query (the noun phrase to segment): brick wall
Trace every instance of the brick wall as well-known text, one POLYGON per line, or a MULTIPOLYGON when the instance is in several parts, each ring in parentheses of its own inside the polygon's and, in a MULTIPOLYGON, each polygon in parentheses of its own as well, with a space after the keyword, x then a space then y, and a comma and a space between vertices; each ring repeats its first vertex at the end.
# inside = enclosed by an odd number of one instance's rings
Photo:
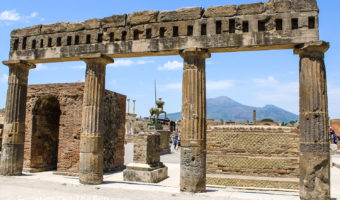
MULTIPOLYGON (((35 150, 32 146, 32 140, 35 139, 33 132, 34 116, 33 111, 38 99, 49 94, 58 100, 60 108, 60 114, 58 144, 58 153, 57 168, 58 172, 73 173, 77 173, 79 168, 79 146, 81 129, 82 111, 82 107, 84 83, 68 83, 65 84, 29 85, 28 90, 26 109, 25 151, 24 156, 24 168, 29 169, 31 168, 31 158, 35 150)), ((114 169, 123 167, 124 147, 125 102, 126 96, 105 90, 104 111, 104 144, 105 148, 104 153, 104 171, 110 171, 114 169)))
MULTIPOLYGON (((240 178, 240 176, 257 177, 257 181, 259 177, 288 178, 297 178, 299 174, 299 134, 297 128, 270 126, 257 126, 236 125, 232 126, 221 126, 207 131, 207 180, 208 184, 223 184, 231 185, 236 182, 236 186, 256 186, 256 184, 249 185, 245 182, 254 181, 240 178), (224 175, 227 177, 225 181, 221 180, 224 175), (239 181, 231 180, 232 177, 239 181)), ((292 189, 298 186, 296 181, 292 189)), ((282 187, 292 187, 286 185, 282 187)), ((263 182, 261 186, 264 187, 263 182)), ((272 181, 268 186, 273 183, 272 181)))

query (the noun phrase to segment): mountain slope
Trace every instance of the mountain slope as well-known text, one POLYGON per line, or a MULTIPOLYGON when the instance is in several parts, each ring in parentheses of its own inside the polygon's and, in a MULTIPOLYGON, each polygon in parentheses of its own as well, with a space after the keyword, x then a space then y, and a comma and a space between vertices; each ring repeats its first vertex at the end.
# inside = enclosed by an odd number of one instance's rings
MULTIPOLYGON (((267 105, 263 107, 254 107, 241 104, 227 97, 223 96, 224 97, 219 97, 215 98, 207 99, 207 118, 210 119, 220 120, 221 119, 225 120, 240 121, 248 121, 246 120, 252 121, 253 115, 253 110, 257 110, 257 121, 265 118, 270 118, 275 121, 279 121, 288 122, 294 120, 298 120, 298 115, 292 113, 280 108, 273 105, 267 105)), ((181 111, 176 113, 172 113, 167 115, 170 119, 175 120, 181 119, 181 111)))

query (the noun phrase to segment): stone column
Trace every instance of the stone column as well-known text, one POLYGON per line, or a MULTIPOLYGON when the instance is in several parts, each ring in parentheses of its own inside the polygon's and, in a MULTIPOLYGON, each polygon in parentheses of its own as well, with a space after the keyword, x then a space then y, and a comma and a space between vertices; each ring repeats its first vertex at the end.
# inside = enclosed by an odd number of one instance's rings
POLYGON ((84 184, 101 184, 103 180, 103 139, 102 120, 103 116, 101 115, 105 89, 105 79, 106 65, 113 62, 112 58, 99 54, 92 55, 81 57, 81 59, 87 63, 83 102, 82 121, 82 131, 80 139, 80 165, 79 174, 80 182, 84 184))
POLYGON ((206 189, 206 89, 205 66, 205 59, 210 57, 210 53, 206 50, 202 49, 187 49, 180 53, 184 61, 184 66, 182 86, 182 121, 181 144, 181 156, 180 179, 180 190, 188 192, 204 192, 206 189))
POLYGON ((135 104, 136 100, 133 100, 133 114, 135 114, 135 104))
POLYGON ((130 103, 130 99, 127 99, 127 103, 128 101, 127 106, 127 114, 129 114, 129 109, 130 103))
POLYGON ((324 53, 329 49, 329 43, 319 41, 317 42, 307 43, 295 49, 294 53, 300 55, 300 127, 301 131, 300 142, 300 199, 305 200, 330 200, 330 155, 329 150, 328 127, 329 127, 328 120, 327 88, 326 83, 326 76, 324 60, 324 53))
POLYGON ((253 110, 253 124, 256 125, 256 110, 253 110))
POLYGON ((24 61, 4 61, 3 64, 8 66, 9 70, 8 87, 6 105, 6 110, 2 143, 2 151, 0 167, 0 174, 8 176, 18 175, 22 174, 24 153, 25 123, 26 104, 27 88, 28 81, 29 69, 35 68, 35 65, 28 63, 24 61))

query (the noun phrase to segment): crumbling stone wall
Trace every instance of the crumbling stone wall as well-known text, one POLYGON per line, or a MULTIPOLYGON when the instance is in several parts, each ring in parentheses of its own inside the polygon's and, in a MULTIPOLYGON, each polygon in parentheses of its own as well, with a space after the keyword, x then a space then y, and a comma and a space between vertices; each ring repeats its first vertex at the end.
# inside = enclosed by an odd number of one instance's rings
POLYGON ((298 183, 297 178, 299 175, 299 134, 297 129, 289 127, 240 125, 233 125, 229 126, 217 126, 207 131, 207 184, 241 186, 270 187, 274 186, 294 189, 298 188, 298 183), (266 180, 256 181, 256 177, 266 177, 266 180), (274 178, 285 178, 280 184, 280 179, 274 178), (254 178, 246 179, 245 176, 254 178))
MULTIPOLYGON (((57 171, 68 174, 78 173, 79 167, 79 150, 82 114, 82 107, 84 83, 69 83, 65 84, 29 85, 28 90, 26 109, 25 151, 24 156, 24 169, 34 171, 31 161, 34 151, 39 151, 31 147, 34 139, 33 131, 34 113, 34 108, 39 99, 46 96, 52 96, 58 101, 60 108, 60 115, 58 127, 59 128, 58 145, 57 171)), ((115 169, 123 167, 124 159, 124 142, 125 106, 126 96, 106 90, 105 92, 104 107, 103 111, 105 116, 103 122, 104 126, 104 171, 111 171, 115 169)))
POLYGON ((0 150, 1 152, 2 144, 2 137, 3 129, 5 114, 5 109, 0 109, 0 150))

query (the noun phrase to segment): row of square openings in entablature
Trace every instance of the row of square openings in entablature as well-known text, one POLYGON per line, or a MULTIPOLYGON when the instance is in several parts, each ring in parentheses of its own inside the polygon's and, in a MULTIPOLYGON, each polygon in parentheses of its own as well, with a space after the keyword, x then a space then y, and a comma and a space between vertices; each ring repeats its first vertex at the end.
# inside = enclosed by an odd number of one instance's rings
MULTIPOLYGON (((66 46, 73 45, 80 45, 80 36, 75 34, 74 38, 71 36, 67 36, 66 41, 66 46)), ((103 42, 103 33, 99 33, 96 39, 97 40, 92 40, 92 34, 87 34, 85 40, 85 44, 90 44, 94 41, 98 43, 103 42)), ((36 40, 35 39, 31 41, 31 49, 44 48, 44 40, 40 39, 39 48, 36 40)), ((229 33, 235 33, 236 29, 236 23, 235 19, 229 19, 229 33)), ((299 28, 299 18, 291 18, 291 31, 299 28)), ((258 20, 258 31, 261 32, 266 31, 266 20, 258 20)), ((215 21, 215 34, 222 34, 222 21, 215 21)), ((314 29, 316 25, 315 19, 314 15, 308 18, 308 29, 314 29)), ((277 31, 283 30, 283 20, 279 18, 275 20, 275 26, 277 31)), ((242 21, 242 32, 249 32, 249 21, 242 21)), ((201 24, 200 31, 201 36, 207 35, 207 24, 203 23, 205 24, 201 24)), ((172 37, 179 37, 179 30, 178 26, 172 26, 172 37)), ((194 29, 194 25, 187 25, 187 36, 193 36, 194 29)), ((165 27, 159 27, 159 37, 164 38, 167 31, 165 27)), ((133 31, 133 40, 139 40, 141 32, 137 29, 133 31)), ((150 40, 152 37, 152 28, 146 29, 145 38, 150 40)), ((59 47, 62 46, 62 37, 57 37, 56 39, 55 46, 59 47)), ((19 46, 19 39, 14 39, 13 50, 18 50, 19 46)), ((127 32, 122 30, 120 39, 123 41, 127 40, 127 32)), ((23 37, 22 44, 22 48, 24 51, 27 47, 27 37, 23 37)), ((111 32, 109 35, 109 41, 114 43, 115 39, 115 33, 111 32)), ((50 36, 47 40, 47 47, 53 47, 52 39, 53 40, 50 36)))

